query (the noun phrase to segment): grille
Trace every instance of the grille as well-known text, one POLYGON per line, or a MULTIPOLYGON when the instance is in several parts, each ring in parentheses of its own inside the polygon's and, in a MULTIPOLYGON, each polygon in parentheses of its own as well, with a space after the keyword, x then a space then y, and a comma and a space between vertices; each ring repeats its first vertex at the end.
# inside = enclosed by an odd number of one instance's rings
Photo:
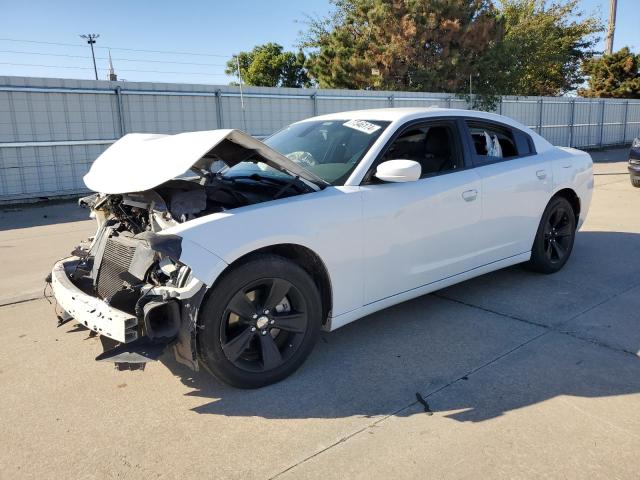
POLYGON ((111 300, 114 295, 123 289, 124 285, 122 274, 128 271, 134 255, 136 247, 136 242, 123 237, 112 237, 107 240, 98 273, 96 285, 97 291, 100 297, 104 299, 111 300))

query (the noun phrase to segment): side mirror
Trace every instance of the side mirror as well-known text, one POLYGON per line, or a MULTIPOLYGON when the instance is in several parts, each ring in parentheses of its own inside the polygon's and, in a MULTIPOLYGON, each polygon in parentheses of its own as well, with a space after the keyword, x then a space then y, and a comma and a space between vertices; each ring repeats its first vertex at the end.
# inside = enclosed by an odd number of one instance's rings
POLYGON ((419 179, 421 175, 421 166, 417 161, 402 159, 397 159, 395 160, 389 160, 382 163, 378 166, 375 173, 375 177, 386 182, 393 182, 397 183, 414 181, 419 179))

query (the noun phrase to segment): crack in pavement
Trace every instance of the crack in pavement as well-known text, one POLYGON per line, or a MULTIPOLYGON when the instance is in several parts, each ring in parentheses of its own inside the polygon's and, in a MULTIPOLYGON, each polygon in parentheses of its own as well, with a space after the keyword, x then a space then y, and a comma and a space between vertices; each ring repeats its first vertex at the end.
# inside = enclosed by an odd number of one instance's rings
POLYGON ((611 345, 593 338, 583 336, 571 330, 566 330, 562 328, 577 318, 594 309, 639 286, 640 283, 635 283, 623 290, 613 294, 601 301, 580 311, 571 317, 556 326, 551 326, 518 317, 514 315, 508 314, 445 296, 437 292, 431 294, 439 298, 497 315, 535 326, 541 327, 551 332, 562 334, 600 347, 619 352, 632 355, 637 358, 638 353, 631 351, 611 345))
MULTIPOLYGON (((339 440, 321 449, 290 466, 269 478, 269 480, 272 480, 292 470, 306 462, 324 453, 338 445, 342 444, 354 437, 374 427, 380 423, 386 420, 418 405, 420 401, 416 400, 388 414, 383 416, 375 421, 343 437, 339 440)), ((550 330, 545 330, 508 351, 501 354, 479 366, 470 370, 444 385, 429 393, 423 396, 425 400, 471 375, 497 362, 532 342, 550 333, 550 330)))
POLYGON ((0 308, 14 305, 18 304, 25 303, 41 299, 45 299, 47 297, 45 297, 41 294, 39 294, 39 295, 22 299, 15 300, 11 300, 5 303, 0 303, 0 308))
MULTIPOLYGON (((612 346, 594 339, 585 338, 574 333, 515 316, 447 297, 436 292, 431 294, 438 298, 460 304, 530 325, 543 328, 543 331, 513 348, 478 366, 422 397, 425 400, 457 383, 479 371, 488 367, 535 341, 551 333, 563 334, 584 342, 614 351, 632 355, 637 358, 636 353, 612 346)), ((418 405, 420 401, 416 400, 384 416, 341 438, 337 441, 319 450, 272 476, 268 480, 272 480, 277 478, 318 456, 362 433, 369 430, 384 421, 418 405)), ((640 282, 620 292, 614 294, 596 304, 584 309, 560 324, 559 327, 565 324, 640 285, 640 282)))

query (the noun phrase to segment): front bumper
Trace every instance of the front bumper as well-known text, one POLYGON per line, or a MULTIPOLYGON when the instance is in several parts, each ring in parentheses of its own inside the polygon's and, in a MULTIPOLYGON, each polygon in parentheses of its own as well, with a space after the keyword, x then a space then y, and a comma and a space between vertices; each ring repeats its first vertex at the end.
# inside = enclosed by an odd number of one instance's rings
POLYGON ((628 170, 631 176, 635 178, 640 178, 640 160, 635 160, 634 162, 630 161, 628 165, 628 170))
POLYGON ((138 337, 138 320, 135 316, 112 307, 106 302, 84 292, 74 285, 69 277, 72 273, 80 259, 76 257, 69 257, 56 263, 53 268, 51 278, 51 284, 54 296, 59 306, 71 317, 77 322, 99 334, 105 336, 122 343, 134 342, 138 337))

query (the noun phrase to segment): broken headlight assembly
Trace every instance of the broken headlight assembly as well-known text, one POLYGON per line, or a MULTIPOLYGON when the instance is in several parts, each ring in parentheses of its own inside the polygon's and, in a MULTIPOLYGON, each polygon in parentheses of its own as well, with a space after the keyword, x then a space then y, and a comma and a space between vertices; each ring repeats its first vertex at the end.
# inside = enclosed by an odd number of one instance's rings
POLYGON ((171 286, 177 288, 181 288, 186 285, 191 275, 191 269, 187 266, 178 261, 166 256, 162 256, 154 266, 151 271, 150 278, 153 284, 160 286, 171 286))

